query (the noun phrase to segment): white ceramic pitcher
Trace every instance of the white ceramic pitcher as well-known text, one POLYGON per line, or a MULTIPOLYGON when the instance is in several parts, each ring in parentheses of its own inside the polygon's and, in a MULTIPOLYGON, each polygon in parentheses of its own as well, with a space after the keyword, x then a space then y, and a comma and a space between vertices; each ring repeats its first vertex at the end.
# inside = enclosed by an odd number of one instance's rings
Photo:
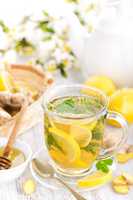
MULTIPOLYGON (((80 61, 81 65, 84 70, 86 79, 90 75, 107 75, 115 81, 118 86, 126 86, 130 87, 133 86, 133 77, 132 79, 133 73, 133 0, 106 0, 106 6, 104 7, 102 16, 98 26, 95 32, 90 35, 89 33, 82 32, 78 38, 80 41, 80 44, 82 40, 82 45, 77 45, 77 50, 78 54, 77 55, 80 61)), ((76 39, 75 45, 79 43, 76 39)), ((75 34, 75 38, 77 37, 75 34)), ((77 34, 78 36, 78 31, 77 34)), ((74 36, 73 39, 74 41, 74 36)))

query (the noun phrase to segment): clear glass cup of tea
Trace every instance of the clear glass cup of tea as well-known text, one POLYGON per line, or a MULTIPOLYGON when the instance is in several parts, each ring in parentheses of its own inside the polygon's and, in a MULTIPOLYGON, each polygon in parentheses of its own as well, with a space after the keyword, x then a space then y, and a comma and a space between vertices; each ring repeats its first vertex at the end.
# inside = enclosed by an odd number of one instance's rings
POLYGON ((128 125, 124 118, 119 114, 115 112, 111 112, 107 110, 108 103, 108 99, 105 94, 98 90, 93 88, 78 84, 71 85, 67 85, 57 86, 53 88, 46 92, 45 97, 43 103, 45 111, 44 128, 45 143, 50 159, 52 165, 58 173, 65 176, 74 177, 79 177, 84 175, 90 171, 96 160, 104 159, 113 155, 117 152, 120 147, 124 144, 127 138, 127 131, 128 125), (115 121, 121 125, 122 129, 122 134, 119 135, 117 144, 112 147, 106 148, 103 147, 103 141, 105 137, 104 131, 105 123, 105 119, 110 119, 115 121))

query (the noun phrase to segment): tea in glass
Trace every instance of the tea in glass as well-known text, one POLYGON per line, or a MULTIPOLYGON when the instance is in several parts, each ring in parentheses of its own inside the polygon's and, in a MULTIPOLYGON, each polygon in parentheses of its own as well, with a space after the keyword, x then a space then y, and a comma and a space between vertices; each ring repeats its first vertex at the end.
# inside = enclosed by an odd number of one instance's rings
POLYGON ((98 159, 106 157, 109 155, 109 149, 103 151, 102 145, 104 137, 104 124, 105 118, 116 120, 118 122, 122 125, 124 129, 122 137, 120 139, 119 144, 115 147, 115 151, 124 142, 127 135, 127 124, 125 120, 119 114, 110 112, 107 111, 107 98, 103 93, 96 89, 81 85, 66 85, 62 86, 59 86, 49 92, 45 100, 45 115, 44 130, 45 142, 52 165, 60 174, 67 176, 74 176, 72 177, 81 176, 87 173, 98 158, 98 159), (101 152, 104 152, 102 156, 101 152))

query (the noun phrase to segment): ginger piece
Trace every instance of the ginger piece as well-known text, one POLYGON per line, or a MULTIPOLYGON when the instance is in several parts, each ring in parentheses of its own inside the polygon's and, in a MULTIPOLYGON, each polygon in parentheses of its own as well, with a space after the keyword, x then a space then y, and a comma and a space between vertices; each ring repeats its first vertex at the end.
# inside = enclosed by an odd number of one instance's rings
POLYGON ((121 175, 122 176, 117 176, 112 182, 112 188, 113 188, 115 192, 122 194, 127 194, 129 191, 129 187, 127 182, 123 176, 121 175))
POLYGON ((7 106, 14 108, 21 108, 22 104, 26 101, 27 101, 27 98, 21 93, 16 93, 12 94, 14 93, 4 92, 0 92, 0 105, 3 109, 4 108, 7 106))
POLYGON ((115 192, 122 194, 128 194, 129 190, 129 189, 128 185, 121 186, 115 185, 112 186, 115 192))
POLYGON ((133 176, 128 173, 124 172, 123 171, 122 175, 128 184, 129 185, 133 185, 133 176))
POLYGON ((129 145, 128 150, 127 148, 127 153, 133 153, 133 145, 129 145))
POLYGON ((119 142, 119 138, 117 137, 112 136, 114 135, 109 134, 105 135, 103 142, 102 146, 103 144, 103 148, 108 149, 108 148, 112 149, 112 152, 114 150, 119 142))
POLYGON ((27 99, 23 94, 19 93, 11 94, 13 93, 5 92, 0 92, 0 107, 4 108, 8 107, 15 108, 22 108, 20 107, 24 104, 23 103, 27 101, 27 99))
POLYGON ((118 176, 115 178, 114 179, 112 182, 113 185, 124 186, 122 185, 127 185, 127 183, 124 177, 122 176, 118 176))
POLYGON ((3 109, 1 107, 0 110, 0 127, 2 125, 11 119, 11 115, 3 109))
POLYGON ((128 149, 130 145, 128 144, 124 144, 120 150, 119 149, 119 153, 127 153, 127 149, 128 149))
POLYGON ((128 153, 118 153, 116 156, 118 163, 125 163, 129 161, 130 157, 128 153))
POLYGON ((34 180, 32 179, 27 179, 23 184, 23 190, 26 195, 31 195, 34 191, 35 193, 36 187, 36 185, 34 180))

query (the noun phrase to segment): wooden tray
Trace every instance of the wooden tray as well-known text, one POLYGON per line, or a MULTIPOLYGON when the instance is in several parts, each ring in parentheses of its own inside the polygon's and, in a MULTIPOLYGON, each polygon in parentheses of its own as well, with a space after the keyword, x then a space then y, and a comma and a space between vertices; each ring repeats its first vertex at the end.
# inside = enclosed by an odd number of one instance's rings
MULTIPOLYGON (((44 72, 40 69, 38 69, 30 65, 10 64, 7 69, 13 77, 15 82, 19 84, 21 81, 21 85, 29 84, 30 88, 35 88, 33 89, 39 92, 39 94, 40 94, 38 99, 28 107, 23 120, 21 128, 19 132, 20 135, 30 128, 34 126, 42 120, 42 116, 43 112, 42 111, 41 104, 43 96, 44 95, 47 88, 52 84, 53 80, 52 78, 48 76, 48 74, 44 72)), ((5 125, 0 126, 0 136, 8 136, 10 133, 12 129, 14 122, 15 119, 17 115, 15 115, 12 119, 4 124, 5 125)))

